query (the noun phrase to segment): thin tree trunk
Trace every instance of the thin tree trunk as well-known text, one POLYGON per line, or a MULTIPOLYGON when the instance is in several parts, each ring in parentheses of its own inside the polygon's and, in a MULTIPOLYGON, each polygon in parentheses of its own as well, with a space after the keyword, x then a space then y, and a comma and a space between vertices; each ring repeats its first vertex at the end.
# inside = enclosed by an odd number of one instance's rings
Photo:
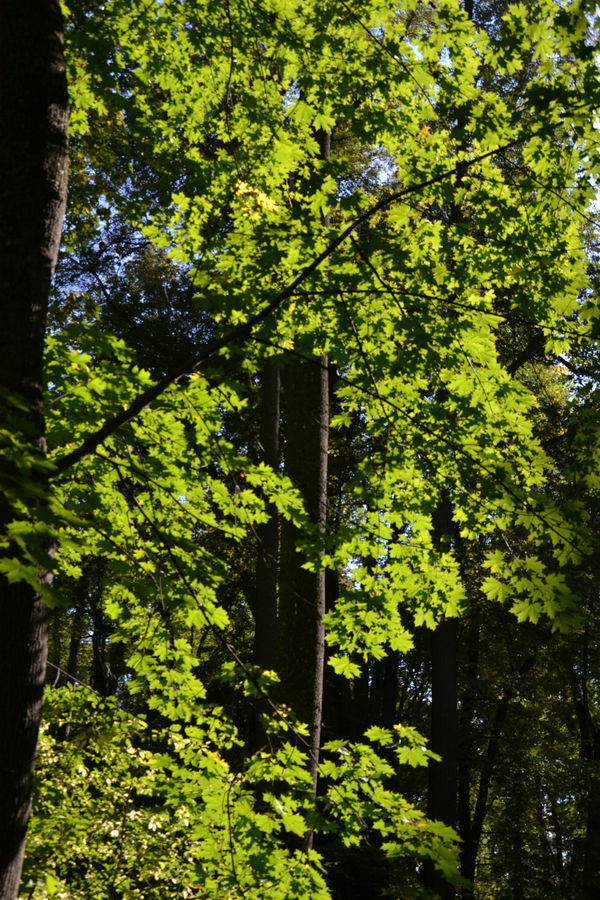
MULTIPOLYGON (((39 455, 44 453, 44 428, 42 388, 43 347, 49 287, 57 257, 66 197, 67 152, 66 147, 67 99, 61 15, 58 0, 3 0, 0 7, 0 294, 2 321, 0 333, 0 387, 4 425, 39 455), (17 411, 6 399, 11 396, 24 406, 17 411)), ((13 900, 17 896, 31 801, 32 782, 46 664, 48 621, 46 609, 33 587, 24 581, 13 583, 0 577, 0 899, 13 900)), ((35 479, 34 473, 3 460, 0 475, 16 488, 27 503, 27 489, 35 479)), ((31 494, 30 514, 43 513, 45 479, 38 475, 35 500, 31 494)), ((0 511, 0 532, 13 516, 7 500, 0 511)), ((13 547, 7 556, 16 555, 13 547)))

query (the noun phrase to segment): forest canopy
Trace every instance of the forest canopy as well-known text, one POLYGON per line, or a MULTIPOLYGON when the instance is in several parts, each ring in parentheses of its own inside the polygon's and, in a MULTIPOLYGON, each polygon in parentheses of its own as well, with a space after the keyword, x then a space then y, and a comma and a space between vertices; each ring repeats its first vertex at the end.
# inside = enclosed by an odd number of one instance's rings
POLYGON ((598 113, 600 94, 595 3, 569 2, 315 0, 66 2, 45 1, 34 26, 10 5, 0 15, 4 191, 0 193, 0 278, 6 311, 0 377, 3 502, 0 511, 0 900, 219 898, 340 900, 390 898, 596 898, 600 887, 600 761, 597 503, 599 498, 598 113), (68 201, 61 225, 68 152, 68 201), (23 58, 40 59, 25 78, 23 58))

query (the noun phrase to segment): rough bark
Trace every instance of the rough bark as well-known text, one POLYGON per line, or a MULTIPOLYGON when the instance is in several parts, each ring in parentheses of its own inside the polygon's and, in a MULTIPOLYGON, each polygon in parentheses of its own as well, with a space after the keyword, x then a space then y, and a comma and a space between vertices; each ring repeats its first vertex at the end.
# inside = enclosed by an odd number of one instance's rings
MULTIPOLYGON (((45 449, 42 389, 43 346, 49 287, 57 257, 66 197, 67 155, 66 145, 67 99, 60 6, 57 0, 4 0, 0 5, 0 252, 0 297, 2 320, 0 335, 0 392, 4 427, 41 455, 45 449), (22 403, 18 414, 8 396, 22 403)), ((0 900, 13 900, 17 895, 31 801, 32 779, 39 726, 46 663, 48 622, 45 608, 34 588, 22 581, 11 584, 0 575, 0 900)), ((31 472, 11 466, 5 455, 0 467, 0 477, 15 485, 15 478, 30 482, 31 472)), ((37 475, 37 500, 29 505, 32 516, 43 512, 45 487, 43 478, 37 475)), ((0 509, 0 532, 13 517, 9 502, 0 509)))

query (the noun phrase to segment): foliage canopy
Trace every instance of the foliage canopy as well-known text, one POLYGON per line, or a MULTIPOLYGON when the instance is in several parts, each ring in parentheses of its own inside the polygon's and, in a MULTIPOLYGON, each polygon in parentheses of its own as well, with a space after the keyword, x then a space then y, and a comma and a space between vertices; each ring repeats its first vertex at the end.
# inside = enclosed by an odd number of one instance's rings
POLYGON ((191 4, 175 0, 92 3, 74 0, 65 7, 71 109, 71 202, 47 337, 47 440, 52 489, 52 522, 31 521, 29 498, 16 493, 9 538, 21 551, 0 561, 7 578, 36 581, 49 527, 59 536, 50 602, 56 622, 50 662, 65 669, 67 634, 105 667, 93 693, 73 676, 48 691, 23 897, 332 897, 329 866, 355 847, 383 859, 390 897, 425 897, 417 869, 427 859, 459 886, 457 840, 451 828, 424 816, 421 790, 408 787, 406 768, 426 766, 433 754, 410 723, 372 723, 361 737, 324 730, 317 799, 312 795, 309 730, 281 700, 275 672, 261 672, 251 661, 253 563, 259 529, 274 513, 298 527, 307 570, 335 572, 339 586, 326 618, 331 676, 339 686, 384 658, 408 658, 421 627, 502 604, 520 621, 560 633, 583 628, 593 552, 592 512, 576 480, 597 491, 597 473, 553 456, 540 373, 544 361, 555 366, 546 380, 569 415, 585 405, 563 364, 594 343, 597 318, 584 225, 598 175, 596 117, 600 93, 589 3, 490 4, 488 22, 451 0, 427 4, 296 0, 191 4), (329 526, 321 535, 285 467, 265 464, 255 424, 261 378, 270 364, 290 378, 296 359, 316 363, 326 355, 331 375, 329 526), (252 717, 264 738, 259 749, 249 748, 252 717), (439 529, 442 505, 451 504, 452 527, 439 529), (300 849, 310 831, 316 834, 314 850, 300 849))

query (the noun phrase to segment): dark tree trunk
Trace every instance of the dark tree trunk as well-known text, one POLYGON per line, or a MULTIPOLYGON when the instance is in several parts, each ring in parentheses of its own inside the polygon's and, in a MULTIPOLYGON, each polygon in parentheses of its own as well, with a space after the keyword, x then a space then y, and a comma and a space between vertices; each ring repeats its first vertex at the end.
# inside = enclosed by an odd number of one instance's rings
MULTIPOLYGON (((457 648, 458 640, 458 619, 453 618, 442 620, 431 634, 431 722, 430 749, 441 756, 441 762, 430 762, 428 770, 429 780, 427 813, 429 817, 455 827, 457 815, 458 764, 457 648)), ((448 543, 453 530, 452 507, 448 497, 445 493, 440 499, 433 518, 433 538, 435 547, 442 549, 448 543)), ((454 890, 433 867, 430 863, 425 863, 423 873, 423 883, 439 893, 443 900, 451 900, 454 896, 454 890)))
POLYGON ((398 668, 399 654, 395 651, 390 650, 386 656, 379 660, 373 660, 369 669, 365 673, 367 677, 368 701, 368 716, 362 724, 361 735, 368 726, 373 724, 389 727, 395 724, 398 693, 398 668))
MULTIPOLYGON (((447 619, 439 623, 431 635, 432 684, 430 749, 441 756, 441 762, 430 762, 428 771, 429 777, 427 813, 428 817, 454 827, 456 823, 458 775, 457 665, 457 643, 458 619, 447 619)), ((437 892, 445 900, 451 900, 454 896, 454 889, 428 862, 424 867, 423 883, 437 892)))
POLYGON ((448 619, 439 623, 433 632, 431 638, 432 670, 432 707, 430 748, 442 757, 442 761, 430 763, 429 772, 428 816, 452 826, 456 825, 457 790, 458 738, 457 703, 457 667, 456 656, 458 619, 448 619))
MULTIPOLYGON (((353 733, 355 717, 355 707, 353 693, 355 683, 341 675, 336 674, 331 667, 325 666, 322 736, 326 740, 331 740, 342 735, 350 739, 353 733)), ((339 574, 334 568, 326 570, 326 608, 328 613, 334 608, 339 596, 340 587, 339 582, 339 574)), ((328 507, 328 530, 333 526, 329 517, 330 507, 328 507)), ((331 502, 330 495, 327 503, 331 502)))
POLYGON ((89 568, 82 581, 82 589, 87 592, 92 628, 92 684, 94 688, 101 696, 106 697, 113 695, 116 691, 118 680, 116 673, 112 671, 108 653, 109 625, 104 612, 102 600, 103 588, 102 578, 105 567, 104 560, 90 559, 89 568))
MULTIPOLYGON (((276 668, 277 629, 277 595, 279 528, 277 510, 274 504, 269 504, 267 509, 269 516, 268 521, 256 527, 259 543, 256 571, 256 593, 254 613, 255 629, 253 652, 254 663, 263 669, 271 670, 276 668)), ((280 375, 278 367, 272 363, 263 372, 261 391, 261 407, 260 430, 261 460, 276 471, 279 464, 280 375)))
POLYGON ((381 724, 385 727, 389 728, 396 724, 396 712, 398 700, 398 675, 399 655, 398 651, 390 650, 384 661, 384 678, 381 715, 381 724))
MULTIPOLYGON (((41 455, 44 450, 42 371, 45 322, 50 281, 56 263, 66 198, 67 152, 66 148, 67 96, 59 0, 3 0, 0 7, 0 292, 2 323, 0 334, 0 387, 4 425, 41 455), (18 411, 6 401, 9 395, 21 402, 23 408, 18 411)), ((26 582, 9 583, 4 577, 0 578, 0 899, 13 900, 17 895, 30 809, 33 772, 46 664, 48 619, 46 609, 35 590, 26 582)), ((21 468, 11 468, 5 457, 0 472, 1 480, 23 479, 23 497, 34 475, 21 468)), ((31 499, 30 514, 43 513, 45 485, 43 477, 38 476, 36 500, 31 499)), ((13 517, 7 502, 0 511, 0 531, 13 517)))
MULTIPOLYGON (((471 882, 474 881, 477 850, 477 843, 473 830, 471 815, 471 793, 472 783, 471 760, 473 749, 473 740, 471 729, 475 713, 477 689, 479 674, 479 641, 480 635, 479 612, 475 602, 470 609, 467 624, 467 657, 466 680, 461 697, 461 705, 459 722, 458 810, 459 833, 461 840, 461 874, 471 882)), ((472 898, 472 890, 464 887, 463 898, 472 898)))
MULTIPOLYGON (((322 718, 324 663, 324 620, 326 599, 325 572, 310 572, 303 568, 306 558, 297 548, 302 534, 290 522, 283 522, 281 532, 279 602, 279 620, 278 669, 281 679, 282 696, 299 718, 310 724, 313 782, 315 790, 322 718)), ((318 536, 325 532, 327 507, 327 460, 329 421, 328 366, 326 357, 313 361, 295 361, 288 369, 286 389, 286 472, 302 494, 306 510, 318 536)))
POLYGON ((92 616, 93 629, 92 634, 92 686, 96 692, 105 698, 115 693, 117 686, 117 679, 111 669, 107 659, 106 646, 107 630, 103 614, 100 612, 92 616))
MULTIPOLYGON (((327 601, 326 574, 324 569, 312 574, 302 568, 303 556, 296 552, 297 530, 286 522, 281 535, 281 554, 279 620, 283 627, 278 648, 279 670, 283 674, 282 685, 296 714, 310 725, 310 751, 313 794, 316 798, 323 712, 325 662, 325 619, 327 601)), ((323 354, 319 360, 309 361, 296 360, 288 370, 287 395, 286 471, 302 494, 306 510, 316 531, 321 548, 327 524, 329 426, 330 416, 330 382, 328 357, 323 354)), ((331 131, 318 130, 316 134, 322 159, 329 160, 331 152, 331 131)), ((313 834, 312 830, 305 835, 304 850, 312 848, 313 834)), ((321 215, 323 226, 329 226, 329 213, 321 215)))

